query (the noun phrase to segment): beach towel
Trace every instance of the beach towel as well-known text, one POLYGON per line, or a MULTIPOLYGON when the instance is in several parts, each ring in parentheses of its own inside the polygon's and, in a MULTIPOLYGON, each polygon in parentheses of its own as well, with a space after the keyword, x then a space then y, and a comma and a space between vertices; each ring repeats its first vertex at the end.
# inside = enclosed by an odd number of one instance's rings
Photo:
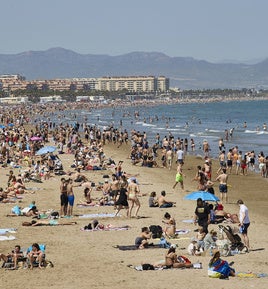
MULTIPOLYGON (((115 248, 119 248, 117 249, 125 251, 134 250, 141 250, 135 246, 137 245, 117 245, 115 246, 113 247, 115 248)), ((149 245, 149 246, 143 249, 144 250, 149 249, 153 249, 164 248, 159 244, 152 244, 154 245, 149 245)))
POLYGON ((0 235, 5 235, 7 233, 16 233, 17 229, 13 228, 3 228, 5 229, 0 229, 0 235))
POLYGON ((125 226, 115 227, 111 225, 109 225, 105 226, 102 230, 101 228, 88 230, 88 229, 81 228, 81 231, 87 232, 102 231, 116 231, 127 230, 131 227, 127 225, 125 226))
POLYGON ((120 216, 121 215, 118 215, 116 216, 115 213, 97 213, 95 214, 90 214, 76 215, 74 216, 78 216, 80 218, 97 218, 95 219, 100 218, 110 218, 120 216))
POLYGON ((96 207, 108 206, 112 206, 115 204, 108 204, 110 203, 102 205, 98 204, 77 204, 77 207, 80 208, 96 207))
POLYGON ((194 223, 194 220, 190 219, 186 220, 182 220, 182 222, 187 223, 194 223))
POLYGON ((264 273, 260 273, 244 272, 238 272, 236 275, 236 277, 245 278, 259 278, 268 277, 268 274, 264 273))
POLYGON ((7 241, 17 239, 13 236, 0 236, 0 241, 7 241))

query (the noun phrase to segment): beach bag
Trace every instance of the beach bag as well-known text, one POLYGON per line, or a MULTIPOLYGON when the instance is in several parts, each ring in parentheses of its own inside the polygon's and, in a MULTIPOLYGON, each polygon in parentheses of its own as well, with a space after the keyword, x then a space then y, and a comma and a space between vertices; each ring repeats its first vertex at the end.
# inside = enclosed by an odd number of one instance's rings
POLYGON ((154 266, 150 264, 142 264, 142 270, 155 270, 154 266))
POLYGON ((150 232, 152 232, 152 237, 153 239, 157 238, 161 238, 163 233, 162 227, 158 225, 151 225, 149 228, 150 232))
POLYGON ((186 257, 181 255, 177 257, 177 259, 180 263, 191 264, 191 261, 186 257))

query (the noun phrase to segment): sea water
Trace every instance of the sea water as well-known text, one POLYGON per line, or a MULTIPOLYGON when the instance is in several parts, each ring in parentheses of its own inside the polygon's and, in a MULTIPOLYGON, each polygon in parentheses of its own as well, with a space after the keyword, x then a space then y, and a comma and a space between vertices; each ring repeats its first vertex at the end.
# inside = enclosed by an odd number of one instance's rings
POLYGON ((95 125, 103 129, 111 125, 117 128, 140 131, 141 133, 146 132, 150 145, 154 144, 156 134, 159 133, 161 139, 172 134, 176 140, 178 138, 187 138, 190 151, 190 139, 193 138, 196 145, 196 150, 194 154, 202 154, 202 144, 204 140, 208 141, 211 149, 210 153, 212 157, 217 157, 219 152, 218 145, 219 138, 223 138, 226 149, 227 150, 235 146, 244 153, 254 150, 257 155, 261 151, 268 155, 268 131, 263 129, 263 124, 268 122, 268 101, 263 100, 257 101, 236 101, 228 102, 173 104, 166 104, 147 106, 135 106, 106 108, 89 111, 85 110, 79 110, 65 111, 65 115, 69 116, 64 120, 71 125, 78 121, 81 124, 86 122, 89 125, 95 125), (225 130, 229 132, 233 128, 233 134, 229 141, 225 140, 225 130))

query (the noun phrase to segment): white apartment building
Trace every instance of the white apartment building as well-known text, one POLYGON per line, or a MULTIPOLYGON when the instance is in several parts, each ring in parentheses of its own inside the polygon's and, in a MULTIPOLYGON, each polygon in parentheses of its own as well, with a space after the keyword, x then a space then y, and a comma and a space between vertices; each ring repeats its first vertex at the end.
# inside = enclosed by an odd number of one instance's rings
POLYGON ((169 89, 169 79, 163 76, 156 77, 154 76, 118 76, 94 78, 77 78, 63 79, 41 80, 34 80, 28 81, 24 78, 18 75, 5 75, 0 77, 0 90, 2 86, 2 91, 14 91, 19 89, 26 90, 28 87, 35 86, 39 89, 46 89, 62 91, 66 91, 71 89, 76 91, 85 90, 108 91, 118 91, 125 90, 134 93, 138 92, 151 93, 159 92, 166 93, 169 89))

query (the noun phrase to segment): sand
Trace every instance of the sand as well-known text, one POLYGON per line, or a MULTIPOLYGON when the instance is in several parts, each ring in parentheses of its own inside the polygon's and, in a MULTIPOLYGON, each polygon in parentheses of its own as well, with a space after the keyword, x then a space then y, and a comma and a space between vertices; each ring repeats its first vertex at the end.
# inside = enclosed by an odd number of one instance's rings
MULTIPOLYGON (((154 263, 164 258, 167 249, 159 249, 128 251, 120 251, 112 246, 119 245, 132 245, 142 226, 159 225, 166 210, 176 219, 178 229, 189 229, 189 233, 181 236, 181 239, 170 241, 178 245, 177 253, 188 256, 186 250, 191 237, 195 236, 195 225, 182 222, 184 220, 193 218, 196 202, 183 200, 184 195, 196 189, 196 184, 192 179, 195 174, 197 165, 204 163, 200 157, 192 156, 186 156, 185 164, 183 170, 186 175, 184 193, 177 185, 176 192, 171 191, 175 176, 175 163, 171 171, 163 168, 143 168, 138 165, 133 167, 127 158, 129 150, 125 145, 118 149, 112 145, 105 145, 105 152, 107 156, 112 156, 116 161, 124 160, 123 170, 130 174, 138 174, 141 192, 148 195, 139 198, 142 204, 139 214, 142 218, 138 219, 125 217, 125 210, 120 211, 121 217, 113 218, 99 219, 100 222, 117 226, 128 225, 132 227, 128 230, 122 231, 110 231, 84 232, 80 230, 93 219, 71 218, 79 224, 73 226, 41 227, 22 227, 21 222, 31 219, 26 217, 5 217, 14 205, 10 204, 0 204, 1 228, 17 227, 16 240, 0 242, 0 253, 7 253, 18 243, 25 249, 34 242, 46 244, 46 257, 54 263, 54 268, 38 269, 31 270, 23 269, 13 271, 1 269, 1 279, 0 288, 109 288, 184 288, 254 288, 263 289, 268 287, 268 278, 231 278, 227 280, 212 279, 207 276, 207 265, 210 258, 209 254, 199 257, 194 256, 189 257, 192 262, 202 262, 204 269, 196 269, 149 271, 140 272, 128 267, 128 264, 138 265, 142 263, 154 263), (148 208, 148 196, 153 189, 159 195, 162 190, 166 190, 168 199, 176 202, 176 207, 167 209, 153 208, 148 208)), ((268 273, 267 258, 267 209, 268 204, 266 190, 267 180, 253 173, 246 176, 229 175, 229 203, 224 205, 225 210, 234 213, 238 213, 239 208, 236 204, 237 199, 242 198, 249 209, 251 224, 249 231, 250 242, 252 251, 248 253, 225 257, 228 262, 234 261, 233 266, 237 272, 245 272, 268 273)), ((19 205, 23 207, 35 200, 39 209, 59 209, 59 190, 60 176, 56 176, 41 184, 28 182, 26 187, 36 189, 36 194, 26 194, 19 205)), ((75 205, 73 214, 114 213, 113 207, 107 207, 77 208, 75 205)), ((84 173, 95 183, 103 182, 103 174, 111 175, 112 171, 89 171, 84 173)), ((73 160, 73 156, 69 154, 60 155, 66 171, 73 160)), ((1 168, 0 180, 5 188, 7 180, 8 169, 1 168)), ((76 203, 83 198, 83 191, 81 187, 74 188, 76 203)), ((218 166, 214 161, 213 168, 213 180, 218 166)), ((100 192, 94 191, 93 197, 100 197, 100 192)), ((218 185, 215 183, 215 191, 218 195, 218 185)), ((210 228, 218 229, 217 225, 210 225, 210 228)), ((16 175, 19 169, 15 169, 16 175)))

